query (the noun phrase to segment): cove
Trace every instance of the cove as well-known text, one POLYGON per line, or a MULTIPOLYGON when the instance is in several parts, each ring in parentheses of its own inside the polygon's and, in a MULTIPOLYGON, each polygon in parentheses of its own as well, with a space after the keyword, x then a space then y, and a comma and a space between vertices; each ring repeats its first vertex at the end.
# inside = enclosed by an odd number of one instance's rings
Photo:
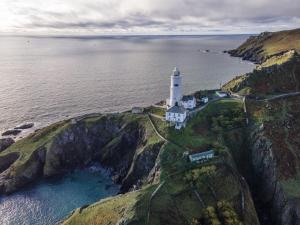
POLYGON ((93 203, 101 199, 117 194, 119 190, 119 186, 115 185, 107 173, 98 166, 94 166, 81 170, 76 170, 61 177, 46 179, 42 180, 37 183, 26 188, 14 194, 7 196, 0 196, 0 225, 53 225, 64 218, 73 210, 84 205, 93 203))

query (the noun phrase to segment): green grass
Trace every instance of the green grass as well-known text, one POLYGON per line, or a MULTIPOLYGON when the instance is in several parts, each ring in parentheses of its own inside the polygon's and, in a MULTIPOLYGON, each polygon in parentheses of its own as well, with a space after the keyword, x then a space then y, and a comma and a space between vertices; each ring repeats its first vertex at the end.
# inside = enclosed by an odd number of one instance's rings
POLYGON ((147 108, 146 109, 145 111, 159 116, 164 117, 166 112, 166 109, 158 107, 152 106, 151 106, 147 108))
POLYGON ((57 123, 56 123, 49 126, 41 129, 31 134, 27 137, 18 141, 14 144, 4 151, 0 153, 0 156, 12 152, 17 152, 21 153, 19 159, 15 162, 15 166, 16 166, 25 162, 36 149, 43 146, 49 147, 50 146, 52 142, 54 137, 65 129, 70 125, 68 121, 62 121, 57 123))
POLYGON ((287 197, 294 198, 300 198, 300 174, 298 174, 298 176, 294 178, 292 178, 285 180, 281 180, 280 183, 282 185, 284 192, 289 196, 287 197))
POLYGON ((139 198, 140 192, 131 192, 124 195, 119 195, 115 197, 104 200, 91 205, 83 210, 78 209, 62 224, 67 225, 76 225, 89 224, 98 225, 108 224, 107 221, 110 221, 111 224, 115 224, 122 218, 131 219, 135 216, 134 207, 139 198))
MULTIPOLYGON (((145 185, 141 190, 117 196, 98 202, 83 209, 77 209, 63 224, 68 225, 91 224, 97 225, 115 224, 122 219, 128 220, 130 225, 139 225, 146 224, 148 211, 150 205, 150 217, 149 225, 158 225, 167 223, 175 225, 189 225, 194 218, 200 218, 203 208, 192 188, 196 188, 207 205, 216 206, 216 200, 210 188, 213 188, 219 200, 225 200, 233 204, 237 205, 239 201, 240 186, 237 178, 223 165, 226 161, 223 152, 228 152, 227 147, 223 141, 222 137, 224 133, 232 134, 227 130, 238 129, 244 126, 243 106, 241 101, 232 99, 225 99, 208 104, 206 108, 188 121, 186 128, 178 131, 168 125, 168 123, 156 118, 152 119, 161 134, 177 144, 165 143, 162 148, 159 155, 160 167, 160 182, 165 181, 165 185, 160 189, 149 205, 150 197, 159 184, 145 185), (218 157, 201 164, 191 163, 182 155, 186 151, 204 151, 213 148, 219 153, 218 157), (195 178, 194 186, 185 180, 186 174, 192 170, 198 170, 202 171, 199 176, 195 178), (214 173, 205 173, 209 167, 214 167, 214 173)), ((52 139, 71 124, 65 121, 44 129, 29 137, 17 143, 1 154, 14 151, 22 152, 22 160, 26 159, 34 149, 42 145, 50 145, 52 139)), ((130 113, 125 113, 109 118, 125 125, 135 122, 144 128, 146 140, 143 147, 163 141, 157 135, 146 115, 134 115, 130 113)), ((100 122, 106 117, 102 116, 87 118, 80 122, 88 127, 100 122)), ((120 140, 117 136, 107 146, 106 150, 111 146, 119 144, 120 140)), ((143 148, 137 149, 142 151, 143 148)))
POLYGON ((160 133, 177 144, 179 145, 195 151, 202 150, 206 150, 210 147, 214 145, 217 139, 219 134, 226 131, 226 130, 231 129, 238 127, 243 126, 245 120, 244 115, 242 111, 242 103, 240 100, 232 99, 224 99, 219 101, 211 103, 203 110, 199 112, 196 116, 188 120, 187 125, 185 128, 178 131, 172 126, 168 126, 166 122, 163 122, 158 119, 153 118, 153 120, 160 133))
POLYGON ((268 36, 266 39, 266 35, 260 35, 254 38, 249 39, 236 49, 239 53, 243 53, 249 50, 254 50, 255 54, 260 57, 266 58, 288 50, 294 49, 299 52, 300 52, 300 29, 293 29, 295 30, 291 30, 275 32, 268 34, 268 36))
POLYGON ((294 54, 293 50, 288 52, 282 55, 278 56, 274 56, 268 59, 259 66, 258 68, 267 67, 277 64, 278 65, 280 65, 286 62, 292 58, 294 54))

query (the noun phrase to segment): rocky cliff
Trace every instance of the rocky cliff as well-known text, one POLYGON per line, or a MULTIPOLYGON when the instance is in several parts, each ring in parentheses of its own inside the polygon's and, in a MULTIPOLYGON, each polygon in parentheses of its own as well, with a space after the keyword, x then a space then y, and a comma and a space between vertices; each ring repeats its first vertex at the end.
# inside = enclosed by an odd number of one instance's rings
POLYGON ((285 97, 278 99, 258 103, 252 100, 247 101, 247 106, 251 120, 251 125, 248 129, 253 167, 257 178, 256 183, 257 192, 260 198, 264 203, 266 207, 270 207, 270 212, 275 224, 296 225, 300 224, 300 179, 299 175, 300 157, 300 125, 299 121, 300 115, 300 95, 293 97, 285 97))
POLYGON ((144 182, 147 182, 147 177, 155 164, 156 158, 163 143, 161 140, 153 138, 153 130, 149 129, 149 125, 144 117, 132 117, 129 115, 124 114, 122 115, 104 115, 87 118, 82 118, 78 121, 74 120, 61 122, 36 132, 2 152, 0 156, 0 193, 10 193, 15 191, 27 184, 33 182, 39 178, 52 176, 63 173, 73 168, 86 166, 93 162, 98 162, 110 171, 115 181, 121 185, 121 190, 124 192, 144 182))
POLYGON ((298 53, 293 50, 290 50, 281 55, 272 57, 267 60, 262 64, 258 66, 253 72, 242 75, 235 78, 230 81, 223 86, 223 89, 227 91, 238 93, 241 95, 259 95, 257 96, 280 94, 300 91, 300 57, 298 53))
POLYGON ((257 198, 262 204, 264 209, 272 219, 271 224, 284 225, 296 225, 300 224, 300 153, 300 126, 299 122, 300 114, 300 85, 300 60, 299 56, 300 42, 300 29, 295 30, 271 33, 267 32, 254 37, 250 37, 246 42, 236 49, 228 52, 232 55, 237 56, 259 63, 256 69, 252 72, 237 77, 223 86, 223 89, 237 95, 246 96, 245 106, 249 123, 247 128, 248 136, 248 143, 250 154, 249 159, 252 163, 253 168, 252 175, 256 178, 249 181, 257 198))
POLYGON ((249 60, 254 62, 260 64, 267 60, 269 58, 278 55, 282 54, 287 51, 293 49, 299 52, 300 50, 300 29, 294 29, 296 30, 291 30, 275 32, 265 32, 258 35, 249 37, 247 41, 237 48, 233 50, 228 51, 231 56, 241 57, 245 60, 249 60))

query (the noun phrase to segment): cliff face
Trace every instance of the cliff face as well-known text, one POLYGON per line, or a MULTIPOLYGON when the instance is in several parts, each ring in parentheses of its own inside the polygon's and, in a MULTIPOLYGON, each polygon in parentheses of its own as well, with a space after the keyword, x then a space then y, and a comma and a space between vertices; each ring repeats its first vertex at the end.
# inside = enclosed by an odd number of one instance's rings
POLYGON ((7 148, 14 143, 14 140, 11 138, 1 138, 0 141, 0 152, 5 150, 7 148))
POLYGON ((0 191, 3 193, 11 193, 41 177, 48 177, 63 173, 76 167, 85 166, 93 162, 99 162, 111 172, 116 182, 121 184, 121 191, 127 191, 143 179, 146 179, 154 165, 158 153, 163 142, 157 141, 149 144, 146 140, 154 134, 146 126, 145 118, 125 118, 125 116, 101 116, 94 118, 84 119, 74 124, 69 121, 64 124, 62 129, 58 132, 60 128, 56 128, 52 131, 47 132, 57 132, 48 141, 42 142, 46 134, 45 130, 41 130, 25 139, 19 146, 23 147, 27 151, 18 151, 18 146, 13 146, 2 153, 0 157, 0 166, 1 170, 0 181, 0 191), (27 144, 31 149, 26 149, 27 144))
POLYGON ((249 120, 248 133, 248 142, 251 156, 249 158, 252 162, 255 180, 253 187, 257 196, 263 203, 273 220, 272 224, 283 225, 296 225, 300 224, 300 154, 300 125, 299 121, 300 115, 300 59, 299 55, 300 45, 300 29, 295 30, 270 33, 271 32, 263 33, 255 37, 250 37, 246 42, 236 49, 228 52, 233 56, 243 57, 245 59, 260 63, 253 72, 239 76, 224 85, 223 89, 237 94, 247 96, 246 101, 247 116, 249 120))
POLYGON ((252 121, 256 120, 249 129, 249 136, 253 167, 257 178, 256 182, 257 192, 260 198, 265 204, 270 206, 271 214, 276 224, 296 225, 300 224, 300 195, 299 176, 300 154, 299 150, 300 144, 300 125, 297 118, 300 118, 300 96, 296 97, 287 97, 263 103, 256 103, 250 100, 247 104, 252 121))
POLYGON ((274 94, 294 92, 300 91, 300 56, 294 51, 290 51, 282 55, 271 58, 266 61, 256 69, 252 72, 235 78, 223 86, 223 89, 231 92, 235 92, 244 95, 252 94, 257 95, 274 94))

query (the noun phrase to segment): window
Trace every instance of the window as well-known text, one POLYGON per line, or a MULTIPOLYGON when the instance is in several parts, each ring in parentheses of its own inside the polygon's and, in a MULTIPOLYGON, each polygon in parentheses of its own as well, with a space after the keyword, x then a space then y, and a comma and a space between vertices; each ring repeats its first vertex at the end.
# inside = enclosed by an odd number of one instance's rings
POLYGON ((175 87, 178 87, 178 84, 174 84, 175 87))

